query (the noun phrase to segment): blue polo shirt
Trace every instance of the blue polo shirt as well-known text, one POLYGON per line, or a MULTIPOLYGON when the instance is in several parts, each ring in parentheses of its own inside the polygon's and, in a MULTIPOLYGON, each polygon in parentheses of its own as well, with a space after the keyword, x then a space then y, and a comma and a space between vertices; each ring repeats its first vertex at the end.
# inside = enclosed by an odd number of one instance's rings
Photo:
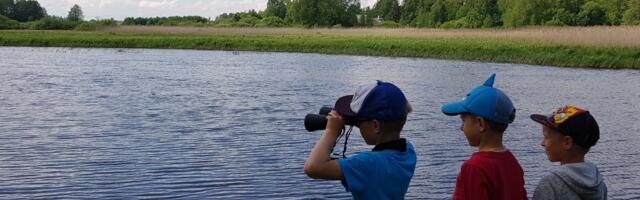
POLYGON ((344 177, 343 184, 346 190, 352 193, 354 199, 403 199, 406 193, 415 169, 416 161, 416 155, 412 144, 405 139, 392 141, 377 145, 372 151, 360 153, 354 156, 344 159, 337 160, 340 166, 344 177))

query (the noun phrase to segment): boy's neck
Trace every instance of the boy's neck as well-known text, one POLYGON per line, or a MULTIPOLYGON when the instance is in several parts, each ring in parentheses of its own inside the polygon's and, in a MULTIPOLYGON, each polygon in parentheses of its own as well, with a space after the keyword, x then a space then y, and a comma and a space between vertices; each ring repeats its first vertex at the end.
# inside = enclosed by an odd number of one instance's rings
POLYGON ((567 152, 560 161, 561 165, 579 163, 583 163, 585 160, 585 154, 583 154, 575 152, 567 152))
POLYGON ((482 138, 478 147, 479 148, 479 152, 501 152, 506 151, 506 149, 502 142, 502 134, 495 133, 491 132, 488 132, 483 134, 482 138))
POLYGON ((401 139, 400 138, 399 133, 379 133, 381 134, 379 138, 376 143, 376 145, 392 141, 401 139))

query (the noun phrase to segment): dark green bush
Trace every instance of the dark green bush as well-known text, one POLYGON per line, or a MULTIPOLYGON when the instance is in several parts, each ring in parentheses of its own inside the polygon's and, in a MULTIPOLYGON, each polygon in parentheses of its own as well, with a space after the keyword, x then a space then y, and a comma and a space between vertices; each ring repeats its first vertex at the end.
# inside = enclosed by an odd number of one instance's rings
POLYGON ((399 23, 392 21, 384 21, 383 23, 375 25, 375 27, 392 28, 399 28, 401 25, 399 23))
POLYGON ((457 20, 448 21, 440 25, 440 28, 451 29, 462 28, 466 27, 467 21, 467 19, 465 18, 461 18, 457 20))
POLYGON ((81 31, 94 31, 98 29, 98 25, 96 23, 88 22, 83 22, 75 27, 74 30, 81 31))
POLYGON ((67 20, 63 18, 54 16, 48 16, 46 17, 41 19, 33 23, 31 29, 40 30, 72 30, 78 25, 83 22, 73 21, 67 20))
POLYGON ((266 17, 259 21, 256 25, 258 27, 281 27, 286 26, 286 23, 281 18, 273 16, 269 16, 271 17, 266 17))
POLYGON ((252 27, 256 25, 256 24, 261 20, 257 18, 252 16, 248 16, 248 17, 241 18, 239 21, 239 23, 244 23, 248 24, 252 27))
POLYGON ((629 3, 629 9, 624 12, 623 17, 623 24, 628 25, 640 25, 640 0, 631 0, 629 3))
POLYGON ((20 27, 20 26, 19 22, 16 21, 2 15, 0 15, 0 29, 19 29, 20 27))
POLYGON ((117 21, 112 18, 108 19, 91 20, 90 22, 94 23, 99 26, 106 26, 104 27, 112 26, 116 26, 118 25, 117 21))

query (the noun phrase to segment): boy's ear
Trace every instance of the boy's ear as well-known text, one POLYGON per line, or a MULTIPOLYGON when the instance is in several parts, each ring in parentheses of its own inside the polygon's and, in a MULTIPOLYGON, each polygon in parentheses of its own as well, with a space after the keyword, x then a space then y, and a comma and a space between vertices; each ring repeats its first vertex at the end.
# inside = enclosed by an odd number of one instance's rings
POLYGON ((562 143, 563 150, 569 150, 573 147, 574 143, 573 145, 573 139, 569 136, 563 136, 562 143))
POLYGON ((377 134, 381 133, 381 125, 380 121, 376 120, 372 120, 373 126, 375 133, 379 133, 377 134))
POLYGON ((475 118, 476 118, 477 125, 479 129, 480 132, 484 132, 487 128, 488 124, 487 123, 484 119, 485 118, 479 117, 476 116, 475 118))

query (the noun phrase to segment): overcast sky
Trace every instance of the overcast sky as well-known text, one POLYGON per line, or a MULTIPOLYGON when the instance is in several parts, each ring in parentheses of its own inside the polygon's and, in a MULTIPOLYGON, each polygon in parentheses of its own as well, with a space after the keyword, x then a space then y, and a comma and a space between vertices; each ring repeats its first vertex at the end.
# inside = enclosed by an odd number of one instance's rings
MULTIPOLYGON (((69 10, 74 4, 78 4, 82 8, 86 20, 101 18, 113 18, 120 20, 130 16, 141 17, 170 16, 196 15, 214 18, 223 13, 246 11, 251 9, 260 10, 265 10, 267 0, 37 0, 47 11, 48 15, 66 16, 69 10)), ((376 0, 361 0, 362 6, 372 6, 376 0)))

